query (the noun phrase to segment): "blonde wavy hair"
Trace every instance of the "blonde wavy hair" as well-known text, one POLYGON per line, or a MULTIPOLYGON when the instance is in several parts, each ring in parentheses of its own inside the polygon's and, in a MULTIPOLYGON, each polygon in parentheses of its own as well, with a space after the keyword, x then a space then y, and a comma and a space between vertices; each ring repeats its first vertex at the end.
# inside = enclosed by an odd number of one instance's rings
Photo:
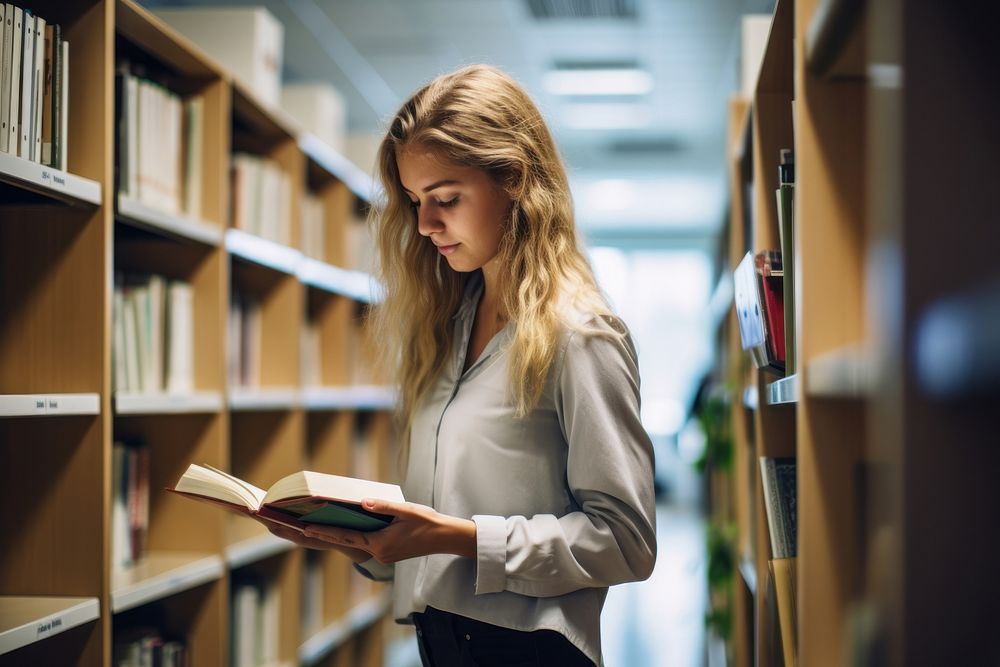
POLYGON ((375 339, 390 352, 381 357, 399 388, 399 418, 403 433, 407 435, 416 406, 438 377, 454 343, 454 316, 462 301, 465 285, 473 274, 456 272, 443 262, 432 243, 418 233, 416 213, 401 183, 395 156, 406 148, 419 147, 455 164, 480 168, 507 192, 513 203, 505 223, 498 252, 500 271, 497 287, 500 315, 515 326, 509 348, 510 392, 517 416, 525 416, 537 405, 557 350, 560 326, 584 329, 575 312, 614 318, 578 244, 571 197, 565 170, 544 119, 523 88, 505 73, 491 66, 474 65, 440 76, 416 92, 394 116, 377 153, 377 170, 385 192, 371 212, 378 255, 377 275, 385 291, 384 299, 374 310, 375 339))

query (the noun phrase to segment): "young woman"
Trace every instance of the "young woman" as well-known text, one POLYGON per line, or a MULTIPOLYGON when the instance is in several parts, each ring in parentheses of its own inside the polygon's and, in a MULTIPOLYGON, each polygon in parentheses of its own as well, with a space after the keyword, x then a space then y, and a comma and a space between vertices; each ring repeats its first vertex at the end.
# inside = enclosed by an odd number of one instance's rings
POLYGON ((601 662, 600 614, 609 585, 648 578, 656 558, 652 447, 639 419, 639 381, 635 351, 624 325, 611 313, 578 246, 567 179, 549 131, 531 99, 515 81, 494 67, 470 66, 434 80, 406 102, 392 120, 377 157, 385 198, 374 215, 384 299, 377 309, 377 329, 398 381, 403 442, 407 450, 403 487, 408 503, 366 502, 366 508, 397 517, 388 527, 372 534, 315 527, 304 537, 278 532, 308 547, 340 549, 369 577, 394 580, 396 619, 416 624, 425 665, 588 665, 601 662))

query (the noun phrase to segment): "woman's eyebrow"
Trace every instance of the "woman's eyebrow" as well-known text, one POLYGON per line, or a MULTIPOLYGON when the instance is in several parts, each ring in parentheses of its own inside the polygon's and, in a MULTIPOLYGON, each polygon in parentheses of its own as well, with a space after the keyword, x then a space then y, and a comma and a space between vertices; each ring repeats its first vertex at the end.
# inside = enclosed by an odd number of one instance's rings
MULTIPOLYGON (((425 194, 437 188, 447 185, 456 185, 461 184, 461 181, 456 179, 442 179, 422 189, 425 194)), ((410 190, 403 186, 404 191, 410 194, 414 194, 410 190)))

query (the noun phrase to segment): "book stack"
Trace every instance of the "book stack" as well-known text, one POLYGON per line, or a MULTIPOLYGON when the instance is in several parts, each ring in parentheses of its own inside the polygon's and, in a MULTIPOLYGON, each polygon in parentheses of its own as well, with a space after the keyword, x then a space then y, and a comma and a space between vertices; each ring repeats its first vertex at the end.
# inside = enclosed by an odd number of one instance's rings
POLYGON ((236 228, 283 245, 291 245, 291 182, 289 177, 274 160, 246 153, 238 153, 233 156, 232 165, 232 224, 236 228))
POLYGON ((302 251, 308 256, 326 262, 325 249, 324 210, 323 201, 318 197, 308 193, 303 195, 300 201, 302 240, 302 251))
POLYGON ((785 664, 792 667, 797 662, 797 575, 796 571, 797 511, 796 458, 782 458, 760 457, 762 488, 773 559, 769 563, 769 574, 773 581, 781 638, 782 649, 785 664))
POLYGON ((116 75, 117 159, 117 177, 119 193, 152 208, 175 215, 182 214, 197 218, 201 211, 201 169, 203 118, 203 101, 199 95, 185 99, 162 84, 140 75, 141 69, 123 61, 116 75))
POLYGON ((785 312, 783 291, 784 287, 784 274, 781 251, 766 250, 755 254, 748 251, 734 273, 734 300, 737 311, 742 348, 749 352, 755 367, 769 369, 782 374, 786 373, 785 312))
POLYGON ((0 118, 0 151, 61 170, 66 170, 67 158, 69 43, 63 39, 61 27, 32 12, 9 3, 0 3, 0 118))
POLYGON ((251 388, 260 386, 262 350, 262 334, 263 330, 261 308, 259 301, 244 293, 234 290, 231 297, 227 327, 228 352, 227 363, 227 373, 230 386, 251 388))
POLYGON ((279 595, 276 585, 271 581, 265 581, 248 573, 242 573, 234 577, 232 596, 232 655, 231 666, 236 667, 258 667, 262 665, 273 665, 278 663, 279 595))
POLYGON ((123 634, 121 638, 116 638, 113 653, 113 666, 118 667, 145 667, 155 665, 161 667, 184 667, 190 664, 185 642, 178 640, 165 640, 157 629, 150 628, 135 628, 123 634))
POLYGON ((118 568, 125 568, 140 561, 146 550, 146 540, 149 524, 150 454, 148 446, 143 444, 115 442, 113 447, 112 468, 112 505, 111 524, 113 565, 118 568))
POLYGON ((191 286, 183 281, 171 280, 156 275, 141 277, 119 275, 115 277, 113 333, 114 334, 113 371, 115 391, 125 393, 187 393, 193 390, 193 346, 194 342, 193 305, 193 294, 191 286))

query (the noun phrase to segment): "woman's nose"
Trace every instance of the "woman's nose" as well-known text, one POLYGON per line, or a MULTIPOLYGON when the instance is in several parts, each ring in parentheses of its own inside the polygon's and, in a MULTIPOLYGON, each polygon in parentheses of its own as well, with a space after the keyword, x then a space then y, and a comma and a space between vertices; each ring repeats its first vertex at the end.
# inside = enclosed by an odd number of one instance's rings
POLYGON ((421 235, 428 236, 433 233, 441 231, 444 227, 443 223, 439 220, 430 206, 421 206, 417 208, 418 227, 418 231, 421 235))

